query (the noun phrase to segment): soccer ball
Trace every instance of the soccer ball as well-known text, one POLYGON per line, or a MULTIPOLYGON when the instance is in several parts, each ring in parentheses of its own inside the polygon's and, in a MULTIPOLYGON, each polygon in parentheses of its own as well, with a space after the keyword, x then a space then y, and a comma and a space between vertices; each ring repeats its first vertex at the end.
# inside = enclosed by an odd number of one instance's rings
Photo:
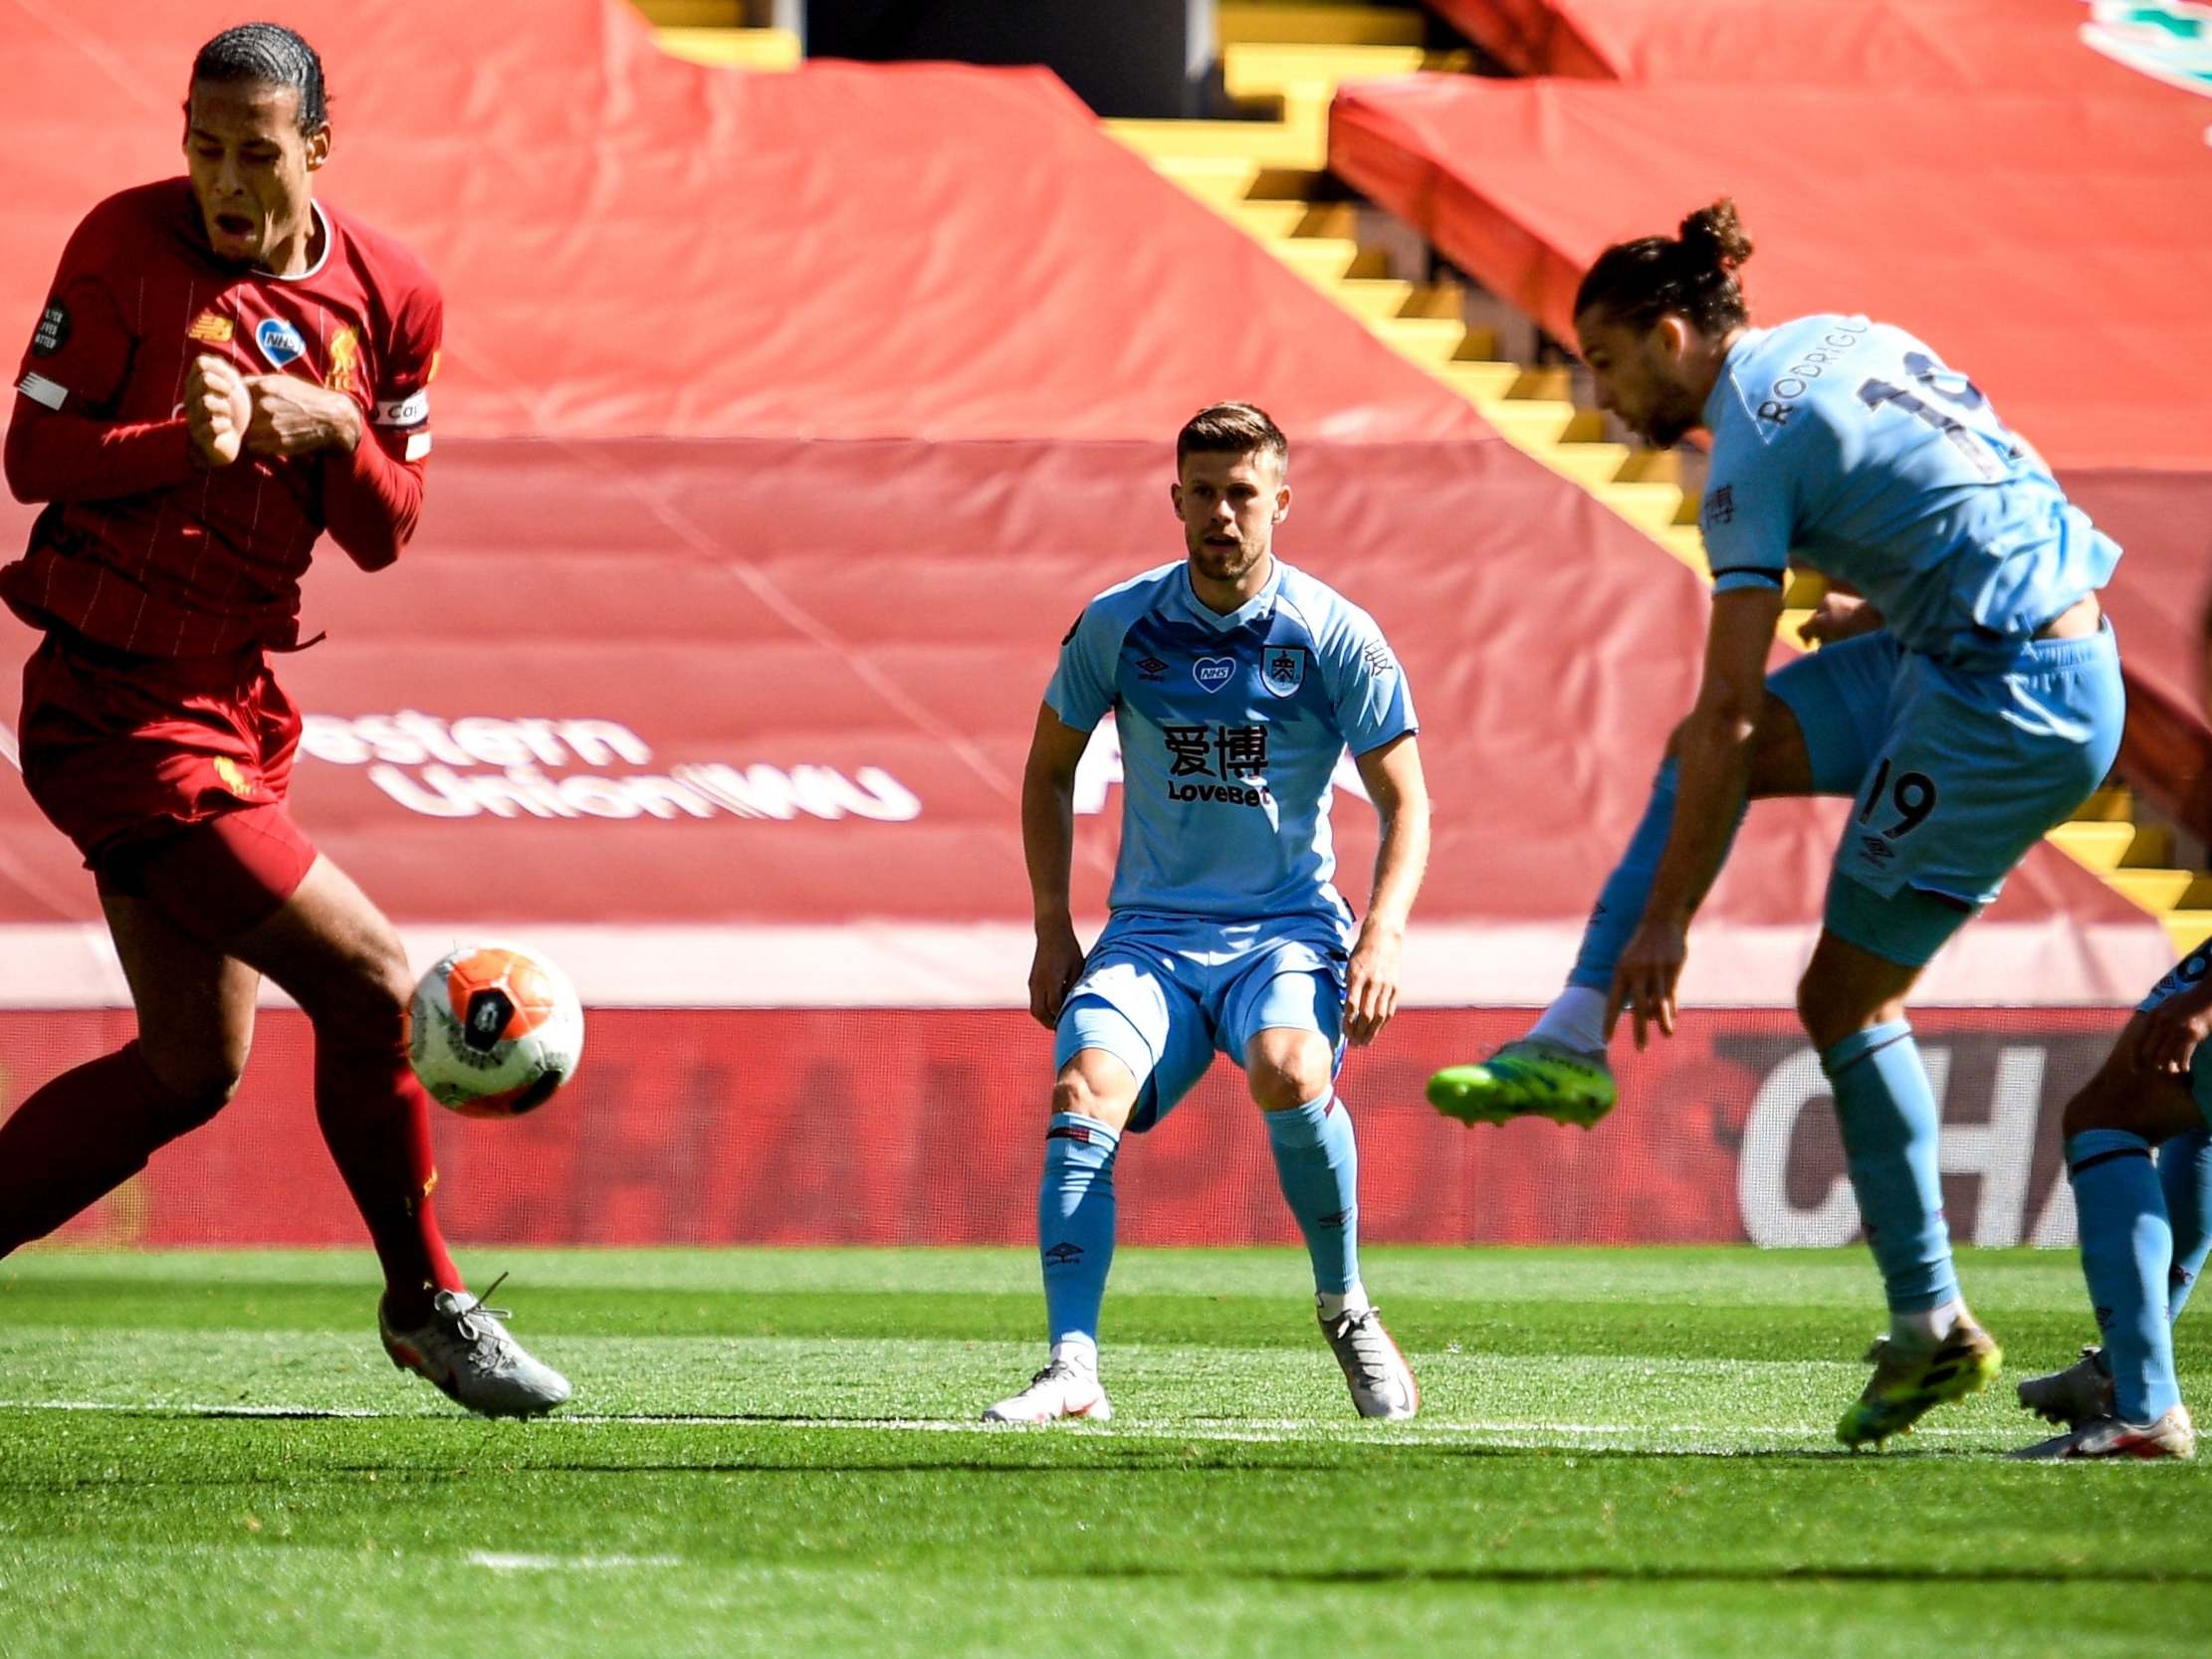
POLYGON ((512 1118, 538 1110, 574 1073, 583 1043, 583 1016, 578 997, 564 973, 544 957, 514 946, 478 944, 459 947, 432 966, 416 986, 409 1010, 408 1054, 415 1073, 432 1098, 458 1114, 480 1118, 512 1118))

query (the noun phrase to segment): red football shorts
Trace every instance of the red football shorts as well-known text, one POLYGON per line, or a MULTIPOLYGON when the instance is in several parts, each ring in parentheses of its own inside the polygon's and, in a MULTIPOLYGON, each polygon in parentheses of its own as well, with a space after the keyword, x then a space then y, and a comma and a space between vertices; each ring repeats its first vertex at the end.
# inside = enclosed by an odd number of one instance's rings
POLYGON ((302 726, 301 716, 256 649, 220 659, 169 660, 121 653, 52 632, 26 665, 20 738, 22 773, 35 803, 78 847, 104 892, 189 905, 196 934, 226 937, 267 918, 296 891, 317 854, 284 805, 302 726))

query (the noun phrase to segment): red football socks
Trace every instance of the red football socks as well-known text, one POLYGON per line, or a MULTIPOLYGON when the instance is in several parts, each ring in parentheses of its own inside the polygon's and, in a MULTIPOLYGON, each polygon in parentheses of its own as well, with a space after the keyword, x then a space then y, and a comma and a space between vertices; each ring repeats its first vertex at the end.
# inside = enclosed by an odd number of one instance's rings
POLYGON ((435 1291, 464 1288, 438 1227, 429 1197, 436 1180, 429 1131, 429 1102, 410 1069, 396 1028, 382 1042, 340 1041, 319 1027, 316 1039, 315 1084, 318 1122, 331 1152, 370 1232, 387 1283, 386 1308, 389 1321, 401 1331, 427 1324, 435 1291))
POLYGON ((195 1103, 170 1091, 145 1066, 135 1041, 116 1052, 73 1068, 36 1090, 0 1127, 0 1255, 48 1234, 143 1168, 152 1151, 210 1118, 222 1103, 218 1097, 195 1103))

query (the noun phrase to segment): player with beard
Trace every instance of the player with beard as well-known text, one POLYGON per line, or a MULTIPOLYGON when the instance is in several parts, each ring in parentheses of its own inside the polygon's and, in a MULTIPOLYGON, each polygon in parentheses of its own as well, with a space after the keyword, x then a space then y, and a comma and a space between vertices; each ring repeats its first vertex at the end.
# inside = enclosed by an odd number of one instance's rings
POLYGON ((1431 1101, 1469 1123, 1533 1114, 1589 1124, 1615 1103, 1604 1050, 1624 1008, 1638 1036, 1672 1033, 1690 920, 1722 864, 1748 797, 1818 794, 1855 798, 1828 885, 1823 932, 1798 989, 1798 1009, 1832 1085, 1852 1183, 1886 1290, 1891 1329, 1870 1354, 1875 1374, 1837 1428, 1846 1444, 1877 1443, 1994 1376, 2002 1353, 1966 1309, 1952 1265, 1937 1170, 1938 1111, 1904 1014, 1904 1001, 1932 954, 1991 900, 2020 858, 2102 781, 2117 751, 2124 709, 2116 647, 2097 599, 2120 552, 2066 499, 2041 459, 2004 426, 1982 392, 1905 331, 1859 316, 1817 315, 1753 329, 1734 274, 1752 248, 1726 200, 1683 220, 1678 238, 1649 237, 1607 249, 1580 286, 1574 322, 1602 404, 1646 442, 1668 447, 1699 426, 1711 434, 1711 462, 1699 518, 1716 590, 1697 703, 1670 740, 1646 814, 1598 902, 1568 985, 1523 1040, 1432 1079, 1431 1101), (1803 632, 1824 649, 1766 677, 1792 557, 1839 583, 1803 632))
POLYGON ((425 268, 394 241, 313 198, 332 143, 321 60, 294 31, 260 22, 222 32, 196 55, 183 113, 187 175, 123 191, 97 206, 70 239, 23 365, 4 458, 16 498, 44 504, 23 557, 0 571, 0 598, 45 636, 26 666, 20 743, 23 778, 37 804, 79 848, 92 875, 137 1012, 137 1040, 48 1082, 0 1126, 0 1254, 47 1234, 137 1171, 160 1146, 212 1118, 231 1098, 246 1062, 262 975, 288 990, 313 1022, 317 1122, 375 1245, 385 1282, 378 1323, 388 1354, 479 1413, 534 1414, 568 1398, 567 1381, 529 1355, 464 1288, 434 1220, 427 1103, 403 1052, 408 966, 391 924, 300 830, 284 804, 303 721, 270 670, 269 655, 300 649, 299 582, 323 533, 365 570, 390 566, 410 538, 420 509, 443 307, 425 268))
POLYGON ((1372 618, 1272 553, 1273 530, 1288 513, 1287 444, 1271 419, 1248 403, 1202 410, 1179 434, 1172 496, 1188 554, 1098 595, 1070 628, 1038 718, 1024 778, 1021 822, 1038 939, 1029 982, 1031 1014, 1056 1032, 1055 1069, 1037 1216, 1051 1355, 1025 1389, 986 1410, 987 1421, 1038 1422, 1111 1416, 1098 1367, 1098 1319, 1115 1240, 1114 1165, 1123 1135, 1149 1131, 1200 1081, 1217 1050, 1242 1067, 1265 1123, 1281 1188, 1309 1248, 1319 1322, 1362 1417, 1405 1419, 1418 1411, 1418 1387, 1360 1281, 1356 1149, 1352 1120, 1333 1084, 1347 1043, 1370 1043, 1396 1010, 1403 933, 1427 860, 1429 812, 1406 678, 1372 618), (1124 764, 1123 837, 1104 931, 1086 955, 1070 921, 1073 777, 1095 726, 1115 713, 1124 764), (1383 822, 1369 913, 1358 925, 1332 884, 1331 777, 1348 746, 1383 822))

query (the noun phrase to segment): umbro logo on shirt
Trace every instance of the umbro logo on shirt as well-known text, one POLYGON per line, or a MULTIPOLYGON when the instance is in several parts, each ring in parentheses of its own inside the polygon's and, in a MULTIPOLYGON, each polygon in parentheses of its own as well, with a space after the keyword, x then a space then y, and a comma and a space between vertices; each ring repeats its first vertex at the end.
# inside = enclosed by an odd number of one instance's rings
POLYGON ((1156 683, 1162 680, 1168 665, 1154 657, 1148 656, 1135 663, 1142 679, 1147 682, 1156 683))

